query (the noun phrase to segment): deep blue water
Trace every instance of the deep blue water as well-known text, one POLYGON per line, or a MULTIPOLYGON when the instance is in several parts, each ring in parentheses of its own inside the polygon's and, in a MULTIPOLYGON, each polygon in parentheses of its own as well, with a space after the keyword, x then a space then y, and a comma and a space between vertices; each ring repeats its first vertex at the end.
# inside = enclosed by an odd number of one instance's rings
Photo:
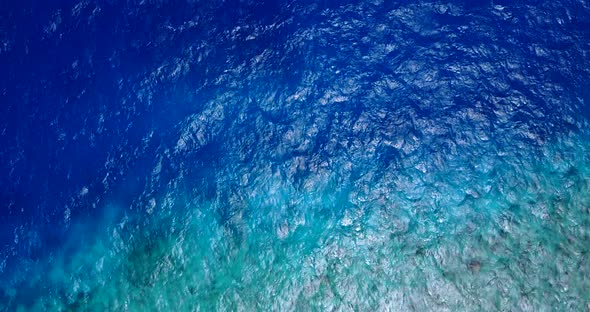
POLYGON ((317 311, 474 311, 582 311, 590 309, 590 5, 585 1, 432 1, 413 3, 394 1, 81 1, 22 1, 0 4, 0 201, 0 310, 53 311, 240 310, 317 311))

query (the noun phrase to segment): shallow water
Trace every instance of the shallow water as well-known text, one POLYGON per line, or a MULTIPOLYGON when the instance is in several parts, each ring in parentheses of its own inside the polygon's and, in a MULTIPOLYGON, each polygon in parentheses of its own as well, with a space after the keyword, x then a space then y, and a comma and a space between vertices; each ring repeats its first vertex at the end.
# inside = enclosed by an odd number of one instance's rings
POLYGON ((530 311, 590 309, 590 151, 589 34, 590 8, 584 1, 473 4, 433 2, 415 5, 375 1, 354 4, 193 2, 179 7, 160 2, 118 5, 86 1, 74 4, 8 8, 8 23, 14 26, 2 40, 1 58, 12 79, 1 83, 7 105, 2 108, 2 243, 0 269, 0 310, 111 311, 241 311, 264 310, 293 311, 427 311, 494 310, 530 311))

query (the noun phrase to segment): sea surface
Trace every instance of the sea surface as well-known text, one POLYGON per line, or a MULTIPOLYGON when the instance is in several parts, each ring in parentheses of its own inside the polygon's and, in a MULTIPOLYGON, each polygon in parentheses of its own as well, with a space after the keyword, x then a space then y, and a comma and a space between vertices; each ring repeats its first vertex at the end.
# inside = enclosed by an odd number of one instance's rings
POLYGON ((523 1, 219 1, 121 1, 103 0, 57 1, 23 0, 0 3, 0 311, 590 311, 590 2, 585 0, 523 1))

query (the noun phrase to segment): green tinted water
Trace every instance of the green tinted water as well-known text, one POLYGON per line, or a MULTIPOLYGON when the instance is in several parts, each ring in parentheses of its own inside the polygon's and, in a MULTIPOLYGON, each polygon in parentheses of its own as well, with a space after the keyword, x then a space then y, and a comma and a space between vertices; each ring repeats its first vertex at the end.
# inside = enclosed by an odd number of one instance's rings
POLYGON ((369 310, 390 311, 523 310, 586 310, 590 301, 590 187, 589 144, 574 139, 548 145, 533 156, 517 158, 514 150, 505 157, 470 159, 464 157, 448 158, 440 171, 428 171, 421 168, 405 168, 385 171, 380 177, 368 174, 346 182, 327 168, 300 185, 287 182, 270 170, 258 176, 232 195, 230 210, 218 201, 198 202, 174 189, 157 200, 156 213, 104 219, 107 230, 97 239, 92 234, 70 243, 77 248, 55 254, 44 263, 31 263, 34 278, 27 282, 31 305, 20 305, 21 310, 148 311, 241 311, 264 310, 297 311, 364 311, 369 310))

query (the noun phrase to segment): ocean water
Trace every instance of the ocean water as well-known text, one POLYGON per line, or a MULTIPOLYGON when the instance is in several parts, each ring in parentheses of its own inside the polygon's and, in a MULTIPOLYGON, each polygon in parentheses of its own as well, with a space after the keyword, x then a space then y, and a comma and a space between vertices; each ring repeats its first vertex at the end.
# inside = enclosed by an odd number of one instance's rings
POLYGON ((22 1, 0 5, 0 217, 0 311, 590 311, 590 4, 586 1, 336 1, 81 1, 22 1))

